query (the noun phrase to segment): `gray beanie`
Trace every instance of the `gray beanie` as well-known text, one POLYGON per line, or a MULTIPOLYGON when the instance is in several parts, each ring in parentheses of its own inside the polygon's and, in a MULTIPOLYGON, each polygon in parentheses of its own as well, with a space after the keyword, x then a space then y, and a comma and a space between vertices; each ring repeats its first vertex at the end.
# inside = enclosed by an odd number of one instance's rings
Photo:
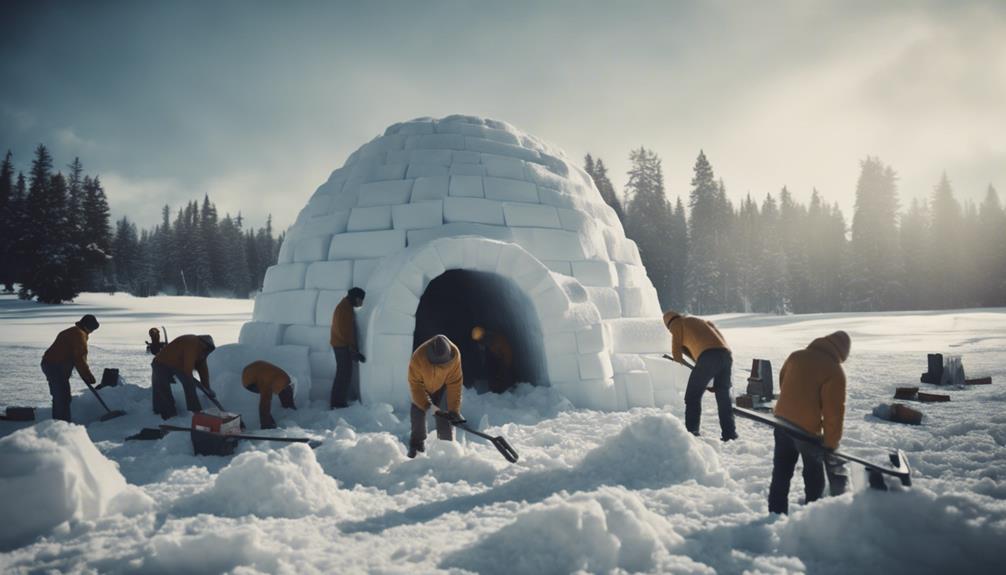
POLYGON ((448 338, 441 334, 439 334, 430 339, 429 344, 426 348, 426 354, 428 361, 432 364, 444 364, 451 360, 453 356, 453 352, 448 338))

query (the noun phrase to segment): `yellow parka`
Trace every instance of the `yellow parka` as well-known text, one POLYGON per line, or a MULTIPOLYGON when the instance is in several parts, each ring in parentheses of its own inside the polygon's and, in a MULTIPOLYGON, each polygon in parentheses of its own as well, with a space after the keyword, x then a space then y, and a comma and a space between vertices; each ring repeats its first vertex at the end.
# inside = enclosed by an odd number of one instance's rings
POLYGON ((675 361, 681 362, 685 354, 695 362, 707 349, 730 349, 724 337, 712 322, 693 316, 683 316, 673 311, 667 311, 663 317, 664 323, 672 335, 672 355, 675 361))
POLYGON ((846 377, 841 364, 848 356, 850 348, 849 337, 843 332, 836 332, 828 336, 816 339, 805 349, 790 354, 780 372, 780 393, 774 411, 775 415, 787 420, 814 435, 823 435, 823 442, 826 447, 837 448, 842 437, 844 420, 846 392, 846 377))
POLYGON ((426 351, 433 338, 421 344, 413 353, 409 364, 408 377, 412 401, 417 407, 425 411, 431 406, 430 396, 446 385, 446 390, 448 410, 458 413, 461 407, 463 376, 460 351, 453 342, 449 342, 452 356, 450 360, 443 364, 433 364, 429 362, 426 351))

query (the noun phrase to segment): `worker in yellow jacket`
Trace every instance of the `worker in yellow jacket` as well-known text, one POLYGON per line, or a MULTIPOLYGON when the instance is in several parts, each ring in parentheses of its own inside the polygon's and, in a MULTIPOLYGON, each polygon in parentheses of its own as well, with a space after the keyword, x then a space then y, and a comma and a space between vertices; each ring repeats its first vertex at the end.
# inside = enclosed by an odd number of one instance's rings
POLYGON ((165 420, 175 416, 177 412, 170 385, 176 379, 181 383, 184 391, 187 409, 191 412, 201 411, 201 404, 195 389, 198 384, 209 394, 213 393, 210 389, 210 379, 207 363, 207 356, 216 348, 212 337, 208 335, 194 335, 188 334, 177 337, 165 346, 152 360, 152 393, 153 411, 161 416, 165 420), (194 370, 199 376, 199 380, 195 379, 192 374, 194 370))
POLYGON ((260 425, 262 429, 272 429, 276 427, 276 423, 271 414, 271 402, 273 395, 278 395, 282 407, 288 409, 296 409, 294 401, 294 388, 290 376, 281 368, 268 362, 259 360, 248 364, 242 372, 242 385, 248 390, 260 395, 259 407, 260 425))
POLYGON ((504 334, 495 330, 491 331, 478 325, 471 330, 471 338, 479 347, 481 353, 485 371, 488 378, 490 391, 501 393, 511 388, 515 382, 513 367, 513 352, 511 344, 504 334))
POLYGON ((336 364, 336 372, 330 396, 330 409, 343 408, 348 406, 354 361, 365 362, 366 358, 359 350, 357 339, 354 309, 362 306, 366 295, 364 290, 358 287, 353 287, 334 309, 330 333, 330 344, 334 352, 336 364))
POLYGON ((672 355, 675 362, 684 363, 685 354, 694 362, 685 393, 685 423, 687 430, 696 436, 700 435, 701 401, 708 382, 712 381, 716 398, 722 441, 737 439, 736 427, 732 409, 730 389, 731 385, 732 353, 723 335, 712 322, 692 316, 684 316, 674 311, 667 311, 662 320, 672 336, 672 355))
POLYGON ((99 323, 93 314, 86 314, 76 324, 60 332, 54 341, 44 354, 40 366, 47 380, 52 400, 52 418, 69 422, 71 418, 70 408, 71 392, 69 380, 74 367, 84 382, 93 384, 97 381, 89 368, 87 360, 89 335, 99 328, 99 323))
POLYGON ((435 412, 446 410, 445 417, 435 417, 438 439, 450 441, 453 437, 451 422, 461 420, 460 412, 462 397, 463 376, 460 349, 445 336, 437 334, 422 344, 413 352, 409 365, 408 376, 411 398, 411 435, 408 456, 413 459, 417 452, 425 451, 425 440, 427 436, 426 413, 432 405, 435 412))
POLYGON ((841 441, 844 421, 846 392, 846 377, 841 364, 848 359, 851 347, 851 339, 845 331, 837 331, 827 336, 813 340, 806 348, 790 354, 780 372, 780 393, 774 410, 775 415, 822 439, 824 450, 813 444, 795 439, 781 430, 776 429, 772 479, 769 492, 769 511, 775 513, 787 514, 790 483, 798 458, 802 459, 806 499, 808 503, 820 498, 823 494, 826 470, 833 495, 844 491, 846 478, 835 470, 842 464, 827 455, 827 450, 835 450, 841 441))

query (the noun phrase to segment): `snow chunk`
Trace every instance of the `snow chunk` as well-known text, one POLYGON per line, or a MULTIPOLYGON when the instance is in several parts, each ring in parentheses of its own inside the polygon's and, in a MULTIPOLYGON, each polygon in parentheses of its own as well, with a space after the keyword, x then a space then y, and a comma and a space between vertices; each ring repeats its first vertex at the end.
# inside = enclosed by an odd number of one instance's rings
POLYGON ((325 474, 311 449, 303 444, 294 444, 284 448, 242 453, 218 474, 209 488, 178 503, 178 508, 190 512, 208 513, 229 517, 246 516, 299 518, 311 515, 335 516, 348 514, 353 505, 340 490, 335 479, 325 474))
POLYGON ((133 514, 148 510, 153 506, 153 501, 137 487, 128 485, 117 465, 100 453, 91 441, 84 427, 55 420, 45 420, 31 427, 19 430, 0 440, 0 518, 0 549, 8 549, 25 544, 35 537, 46 533, 66 521, 94 520, 105 515, 122 513, 133 514))

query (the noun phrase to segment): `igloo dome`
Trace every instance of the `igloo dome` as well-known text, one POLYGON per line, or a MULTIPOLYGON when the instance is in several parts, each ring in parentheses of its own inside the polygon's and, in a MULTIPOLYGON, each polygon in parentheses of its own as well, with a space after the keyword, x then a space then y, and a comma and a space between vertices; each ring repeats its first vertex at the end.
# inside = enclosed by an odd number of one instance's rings
POLYGON ((239 345, 225 346, 211 356, 211 369, 233 370, 254 358, 274 361, 298 379, 297 396, 327 399, 336 368, 328 337, 334 308, 352 286, 364 287, 368 295, 357 316, 360 346, 368 361, 360 365, 358 387, 363 402, 384 402, 403 409, 409 402, 407 367, 413 349, 434 333, 446 333, 465 352, 471 327, 476 323, 504 333, 514 346, 514 370, 519 381, 552 386, 578 407, 612 410, 665 404, 676 398, 668 362, 658 355, 671 349, 655 291, 641 263, 636 244, 627 238, 614 211, 603 201, 591 178, 557 149, 503 122, 467 116, 451 116, 440 119, 423 118, 390 126, 383 135, 362 146, 316 190, 287 233, 276 264, 268 270, 250 322, 242 327, 239 345))

